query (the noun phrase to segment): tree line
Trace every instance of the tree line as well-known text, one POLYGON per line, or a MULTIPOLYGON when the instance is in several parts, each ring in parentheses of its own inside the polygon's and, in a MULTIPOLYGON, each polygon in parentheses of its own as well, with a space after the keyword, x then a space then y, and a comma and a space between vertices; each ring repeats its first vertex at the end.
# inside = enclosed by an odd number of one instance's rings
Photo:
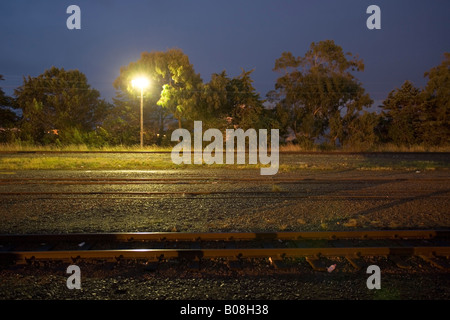
POLYGON ((427 84, 423 89, 417 88, 408 80, 402 86, 391 91, 380 107, 382 112, 368 112, 373 103, 355 74, 364 70, 363 60, 345 51, 331 40, 311 44, 309 50, 302 56, 296 56, 289 52, 283 52, 275 62, 273 70, 279 74, 273 89, 263 99, 253 86, 252 70, 243 70, 237 77, 231 77, 224 71, 212 74, 209 82, 205 83, 190 62, 188 56, 178 49, 164 51, 143 52, 138 60, 120 68, 120 74, 113 83, 116 93, 112 103, 102 100, 98 91, 90 86, 85 75, 79 71, 53 67, 37 77, 24 77, 22 85, 14 90, 14 97, 8 97, 0 87, 0 142, 7 143, 22 142, 47 145, 82 144, 97 147, 108 145, 135 145, 139 143, 140 103, 140 92, 131 86, 131 79, 142 74, 150 79, 151 86, 144 91, 144 140, 146 145, 170 145, 170 133, 177 128, 192 129, 194 120, 203 120, 203 128, 280 129, 281 143, 291 142, 307 149, 319 145, 325 148, 347 147, 368 150, 376 145, 391 143, 401 146, 425 145, 430 146, 448 146, 450 142, 449 114, 450 110, 450 53, 445 53, 442 63, 426 72, 427 84))

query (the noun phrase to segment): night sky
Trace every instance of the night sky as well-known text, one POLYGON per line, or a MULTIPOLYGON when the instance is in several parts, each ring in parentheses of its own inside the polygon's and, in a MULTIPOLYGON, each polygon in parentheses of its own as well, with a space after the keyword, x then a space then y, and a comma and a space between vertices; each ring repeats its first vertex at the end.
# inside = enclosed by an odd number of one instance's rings
POLYGON ((114 94, 112 83, 119 74, 119 68, 139 59, 142 51, 164 51, 171 48, 179 48, 187 55, 204 82, 208 82, 212 74, 226 70, 229 76, 238 76, 242 67, 246 70, 255 69, 252 76, 256 88, 263 99, 273 87, 278 74, 272 71, 275 61, 283 51, 290 51, 296 56, 303 56, 312 42, 330 39, 342 47, 344 51, 359 55, 365 62, 365 72, 355 74, 378 105, 390 91, 401 86, 405 80, 409 80, 419 87, 425 86, 424 72, 441 63, 444 52, 450 52, 450 0, 414 1, 392 0, 388 1, 334 0, 325 1, 273 0, 166 0, 162 1, 140 0, 117 1, 101 0, 42 1, 22 0, 0 0, 0 73, 6 78, 0 85, 7 94, 12 95, 14 89, 22 84, 22 76, 37 76, 52 66, 67 69, 77 69, 86 74, 89 84, 100 92, 102 97, 110 101, 114 94), (371 3, 381 7, 381 30, 369 30, 366 26, 367 15, 366 10, 371 3), (66 26, 68 15, 65 10, 73 3, 81 8, 81 30, 68 30, 66 26))

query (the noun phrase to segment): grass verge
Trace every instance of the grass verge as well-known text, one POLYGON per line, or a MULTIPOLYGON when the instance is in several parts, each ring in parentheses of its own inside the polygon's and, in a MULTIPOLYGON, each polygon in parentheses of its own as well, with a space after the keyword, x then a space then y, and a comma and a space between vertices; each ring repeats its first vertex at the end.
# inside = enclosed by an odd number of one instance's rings
MULTIPOLYGON (((173 146, 168 146, 164 147, 155 145, 145 146, 141 149, 140 145, 125 145, 109 146, 95 147, 82 144, 76 144, 59 146, 53 145, 35 145, 27 143, 4 143, 0 145, 0 152, 37 151, 41 152, 44 151, 105 151, 109 152, 134 151, 171 151, 173 146)), ((331 152, 407 152, 450 152, 450 146, 428 146, 424 145, 402 146, 398 146, 394 144, 385 144, 374 146, 369 149, 363 149, 355 147, 343 147, 345 148, 331 147, 325 148, 319 145, 315 145, 310 148, 305 148, 299 145, 291 144, 286 144, 279 147, 280 152, 317 152, 319 153, 324 151, 331 152)))
MULTIPOLYGON (((171 160, 170 154, 159 155, 129 154, 125 155, 115 154, 66 154, 62 155, 46 154, 7 154, 0 156, 0 170, 5 171, 30 170, 165 170, 188 169, 232 169, 236 170, 249 169, 258 169, 269 165, 251 164, 214 164, 210 165, 186 164, 175 165, 171 160)), ((447 161, 417 160, 388 161, 384 159, 363 158, 343 162, 338 156, 324 159, 320 159, 320 155, 310 157, 308 163, 294 161, 295 157, 286 158, 286 162, 281 157, 278 172, 287 172, 307 170, 367 170, 371 171, 378 170, 418 170, 422 171, 431 170, 442 170, 450 168, 447 161)))

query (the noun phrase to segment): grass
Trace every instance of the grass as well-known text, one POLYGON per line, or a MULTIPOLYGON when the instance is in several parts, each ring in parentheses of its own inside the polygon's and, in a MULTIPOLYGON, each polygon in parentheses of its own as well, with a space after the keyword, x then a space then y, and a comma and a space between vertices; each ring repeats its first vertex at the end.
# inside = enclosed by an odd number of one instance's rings
POLYGON ((446 146, 431 146, 423 145, 401 146, 395 144, 389 143, 387 144, 382 144, 370 147, 371 148, 351 147, 345 147, 341 148, 337 147, 324 147, 320 145, 315 145, 309 148, 306 148, 299 145, 293 144, 288 144, 280 146, 280 152, 319 152, 319 153, 324 151, 329 152, 356 152, 354 153, 363 152, 418 152, 450 152, 450 145, 446 146))
MULTIPOLYGON (((174 165, 170 155, 171 147, 147 146, 143 148, 139 146, 121 146, 97 148, 90 148, 85 145, 71 145, 59 148, 48 146, 35 146, 20 144, 4 144, 0 146, 0 151, 12 152, 0 154, 0 170, 8 171, 21 170, 38 170, 49 169, 72 170, 134 170, 197 169, 208 168, 215 169, 226 168, 239 170, 246 169, 259 169, 269 165, 253 164, 216 164, 210 165, 186 164, 174 165), (80 153, 59 154, 45 153, 45 151, 105 151, 109 152, 126 151, 163 151, 167 153, 159 154, 124 154, 119 156, 110 154, 92 153, 80 153), (39 151, 44 152, 37 154, 14 154, 18 151, 39 151)), ((307 170, 417 170, 421 171, 430 170, 448 169, 449 165, 446 159, 435 161, 431 159, 420 160, 412 158, 401 159, 396 157, 353 155, 323 155, 319 152, 312 155, 280 154, 280 163, 278 173, 307 170)), ((297 145, 280 146, 280 152, 289 151, 301 151, 297 145)), ((272 192, 282 192, 280 187, 275 184, 272 188, 272 192)), ((407 149, 413 153, 423 149, 407 149)))
POLYGON ((369 160, 361 163, 358 169, 361 170, 394 170, 398 169, 407 170, 420 170, 418 171, 432 170, 448 168, 448 163, 441 162, 437 161, 429 161, 417 160, 401 161, 369 160))
POLYGON ((193 169, 210 168, 218 169, 222 168, 241 169, 258 169, 265 166, 259 164, 253 165, 246 165, 212 164, 214 165, 182 164, 178 165, 173 163, 169 156, 161 158, 149 156, 144 159, 142 157, 134 159, 118 157, 113 158, 105 156, 84 157, 76 154, 62 157, 43 154, 41 155, 35 155, 31 156, 27 155, 11 156, 6 155, 0 156, 0 170, 12 171, 17 170, 45 170, 49 169, 54 170, 166 170, 185 169, 189 168, 193 169))
POLYGON ((368 151, 377 152, 450 152, 450 146, 428 146, 424 145, 402 146, 398 146, 394 144, 384 144, 372 148, 372 149, 368 151))
MULTIPOLYGON (((142 157, 136 157, 104 156, 100 154, 86 156, 78 154, 73 154, 61 156, 51 155, 53 154, 11 155, 8 154, 4 155, 0 155, 0 170, 10 171, 21 170, 43 170, 47 169, 72 170, 140 170, 193 169, 233 169, 237 170, 250 169, 259 169, 263 167, 269 167, 259 164, 212 164, 214 165, 183 164, 177 165, 172 162, 169 154, 164 157, 150 156, 142 157)), ((336 162, 319 163, 313 166, 305 166, 292 163, 279 164, 278 173, 308 170, 328 170, 328 171, 345 169, 369 171, 403 170, 416 171, 428 171, 433 170, 448 169, 448 163, 433 161, 406 161, 387 163, 381 160, 362 160, 355 164, 350 163, 344 164, 336 162)), ((283 190, 277 185, 272 185, 272 192, 280 192, 283 190)))
MULTIPOLYGON (((4 143, 0 145, 0 151, 8 152, 23 151, 105 151, 109 152, 120 151, 133 151, 137 152, 142 151, 171 151, 173 146, 168 146, 164 147, 155 145, 145 146, 142 148, 138 145, 125 145, 109 146, 95 147, 82 144, 75 144, 59 146, 53 145, 35 145, 28 143, 4 143)), ((319 145, 315 145, 310 148, 306 148, 299 145, 291 144, 286 144, 279 147, 279 152, 317 152, 319 153, 324 151, 331 152, 450 152, 450 146, 428 146, 424 145, 402 146, 398 146, 394 144, 386 144, 374 146, 369 149, 364 149, 355 147, 333 148, 324 148, 319 145)))
POLYGON ((94 147, 83 144, 75 144, 59 146, 51 145, 34 145, 26 143, 10 143, 6 144, 0 144, 0 151, 8 152, 29 151, 37 151, 41 152, 46 151, 96 151, 117 152, 128 151, 132 152, 147 151, 171 151, 173 147, 164 147, 153 145, 149 146, 145 146, 142 148, 138 145, 124 145, 110 146, 94 147))
POLYGON ((108 158, 98 157, 88 158, 66 157, 44 156, 42 157, 16 157, 10 158, 4 157, 0 158, 0 170, 33 170, 48 169, 71 170, 78 170, 82 169, 87 170, 121 170, 129 169, 127 170, 170 169, 184 168, 188 165, 176 165, 171 162, 161 161, 145 161, 137 159, 120 159, 112 160, 108 158))

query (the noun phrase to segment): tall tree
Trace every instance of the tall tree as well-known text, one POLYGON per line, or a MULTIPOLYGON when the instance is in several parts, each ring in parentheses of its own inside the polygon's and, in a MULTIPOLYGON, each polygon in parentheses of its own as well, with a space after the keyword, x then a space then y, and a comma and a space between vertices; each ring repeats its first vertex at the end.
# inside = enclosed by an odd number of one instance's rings
POLYGON ((380 121, 380 115, 372 112, 363 111, 362 114, 354 115, 345 125, 340 127, 345 128, 345 132, 341 133, 343 137, 342 144, 344 147, 356 148, 358 150, 368 150, 372 147, 379 142, 379 137, 375 131, 375 127, 376 128, 380 121))
POLYGON ((191 115, 195 114, 195 108, 198 97, 201 90, 202 81, 199 74, 195 73, 194 67, 189 61, 188 56, 183 53, 180 49, 171 49, 164 52, 159 51, 143 52, 139 60, 121 68, 119 77, 114 82, 114 86, 118 92, 118 96, 115 101, 120 105, 137 105, 139 100, 136 94, 136 90, 132 88, 131 83, 132 79, 138 75, 143 75, 149 78, 151 83, 144 100, 145 107, 152 106, 151 112, 158 112, 160 117, 165 117, 167 113, 158 111, 157 105, 168 111, 173 117, 177 119, 179 127, 181 127, 183 118, 193 120, 191 115))
POLYGON ((215 73, 211 75, 211 80, 202 86, 202 92, 198 106, 196 118, 203 121, 205 127, 224 129, 227 124, 227 118, 230 119, 232 111, 232 105, 229 101, 229 95, 227 89, 231 80, 227 75, 225 70, 219 74, 215 73))
POLYGON ((422 93, 423 95, 423 104, 422 113, 420 119, 422 123, 420 131, 424 143, 434 145, 450 145, 450 52, 446 52, 442 63, 438 66, 425 73, 425 77, 428 77, 428 81, 426 86, 422 93))
MULTIPOLYGON (((14 103, 12 98, 6 95, 0 86, 0 127, 4 128, 8 128, 14 126, 18 120, 18 118, 17 114, 13 111, 10 109, 12 108, 14 103)), ((3 75, 0 75, 0 80, 4 80, 3 75)))
POLYGON ((277 113, 290 128, 301 143, 310 144, 320 136, 326 136, 333 143, 342 142, 347 139, 344 135, 348 130, 344 126, 364 108, 371 105, 372 101, 358 80, 353 76, 352 72, 365 70, 362 60, 350 53, 344 53, 342 48, 331 40, 327 40, 316 43, 313 42, 304 57, 295 57, 289 52, 285 52, 276 60, 274 70, 282 74, 276 81, 275 90, 267 94, 271 101, 276 103, 277 113))
POLYGON ((229 78, 224 70, 219 74, 212 74, 211 81, 203 86, 202 96, 201 96, 197 115, 197 119, 205 121, 207 126, 223 129, 227 127, 241 128, 245 130, 249 128, 262 128, 264 121, 264 111, 263 102, 253 85, 253 81, 251 77, 252 70, 248 71, 242 70, 241 74, 233 78, 229 78))
POLYGON ((387 119, 388 135, 396 145, 411 145, 421 143, 421 138, 419 134, 419 129, 421 125, 421 117, 423 100, 420 89, 414 87, 410 81, 405 81, 401 88, 391 91, 382 106, 383 109, 382 114, 387 119))
POLYGON ((230 80, 226 87, 227 93, 227 97, 229 108, 228 107, 229 112, 228 117, 230 115, 232 124, 245 130, 249 128, 254 128, 256 129, 261 127, 260 121, 263 108, 263 102, 253 86, 253 81, 250 76, 253 70, 249 71, 242 70, 242 73, 238 76, 230 80))
POLYGON ((100 98, 100 93, 96 90, 91 88, 87 81, 86 75, 77 70, 66 70, 53 67, 38 76, 25 78, 22 86, 15 90, 17 106, 22 109, 23 117, 21 125, 21 130, 25 134, 25 138, 31 139, 37 142, 42 142, 45 134, 54 130, 58 130, 58 132, 64 134, 72 130, 76 130, 80 132, 92 131, 101 121, 105 116, 110 105, 100 98))

